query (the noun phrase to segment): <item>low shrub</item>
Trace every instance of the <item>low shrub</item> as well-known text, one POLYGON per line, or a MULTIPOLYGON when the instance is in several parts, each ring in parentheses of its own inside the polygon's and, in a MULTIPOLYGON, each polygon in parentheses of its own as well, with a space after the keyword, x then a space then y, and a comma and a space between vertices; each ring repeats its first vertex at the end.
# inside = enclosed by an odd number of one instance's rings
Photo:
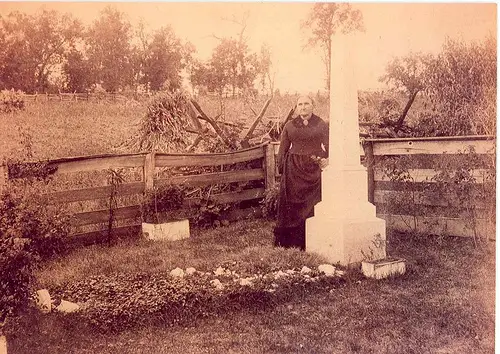
POLYGON ((23 307, 27 302, 31 291, 32 271, 39 261, 52 257, 64 251, 64 239, 69 233, 69 218, 59 207, 47 205, 43 199, 28 192, 29 188, 22 188, 14 186, 10 186, 9 190, 3 191, 0 196, 0 321, 4 321, 7 316, 23 307))
POLYGON ((269 219, 274 219, 277 215, 278 209, 279 187, 268 188, 265 192, 264 197, 260 202, 261 206, 262 216, 269 219))
POLYGON ((0 90, 0 113, 7 113, 19 111, 24 110, 25 104, 24 99, 23 92, 19 91, 9 90, 0 90))

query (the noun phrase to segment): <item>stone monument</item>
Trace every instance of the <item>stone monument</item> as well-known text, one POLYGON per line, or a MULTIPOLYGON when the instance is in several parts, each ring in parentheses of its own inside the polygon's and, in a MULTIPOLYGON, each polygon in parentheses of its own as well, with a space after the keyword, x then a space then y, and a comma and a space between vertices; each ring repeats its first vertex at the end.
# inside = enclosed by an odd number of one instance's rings
POLYGON ((332 55, 330 77, 329 165, 322 171, 322 201, 316 205, 314 210, 315 216, 306 220, 306 251, 314 252, 326 257, 329 262, 345 265, 363 261, 368 254, 374 259, 383 259, 386 255, 385 249, 386 227, 384 220, 376 217, 376 207, 368 201, 367 171, 360 161, 360 152, 357 85, 355 67, 356 58, 354 53, 355 39, 352 35, 338 35, 332 36, 332 55))

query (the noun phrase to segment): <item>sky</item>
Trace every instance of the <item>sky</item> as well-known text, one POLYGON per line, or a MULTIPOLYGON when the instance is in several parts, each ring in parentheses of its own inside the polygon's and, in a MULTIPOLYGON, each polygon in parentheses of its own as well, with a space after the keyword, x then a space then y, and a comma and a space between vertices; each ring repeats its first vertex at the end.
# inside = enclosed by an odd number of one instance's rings
MULTIPOLYGON (((245 32, 250 49, 258 53, 264 42, 271 46, 276 88, 284 92, 314 92, 325 89, 325 68, 318 50, 303 50, 309 36, 301 27, 301 23, 306 19, 313 4, 305 2, 248 2, 244 3, 226 2, 111 2, 6 2, 0 0, 0 15, 5 15, 15 10, 31 14, 43 7, 71 13, 86 24, 91 24, 106 6, 111 5, 124 13, 133 26, 143 21, 149 30, 153 30, 165 25, 171 25, 178 37, 193 44, 197 50, 196 57, 207 60, 221 37, 236 37, 242 27, 230 20, 235 19, 240 21, 247 15, 247 26, 245 32)), ((383 75, 386 65, 392 58, 406 55, 412 52, 438 53, 447 37, 468 41, 479 41, 489 34, 497 35, 497 5, 493 3, 381 3, 354 3, 352 7, 360 9, 363 15, 366 32, 357 35, 356 58, 353 62, 356 67, 359 88, 363 90, 375 90, 385 86, 378 79, 383 75)))

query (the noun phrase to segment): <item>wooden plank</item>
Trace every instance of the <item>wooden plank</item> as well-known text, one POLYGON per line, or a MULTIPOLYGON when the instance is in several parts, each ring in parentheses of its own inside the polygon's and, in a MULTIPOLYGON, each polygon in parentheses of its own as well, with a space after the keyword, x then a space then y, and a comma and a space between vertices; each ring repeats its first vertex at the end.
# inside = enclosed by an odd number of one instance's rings
MULTIPOLYGON (((436 182, 431 179, 438 174, 437 170, 432 169, 408 169, 408 172, 413 180, 413 182, 427 182, 431 183, 436 182)), ((473 171, 472 176, 476 179, 477 183, 481 183, 485 180, 488 175, 489 171, 486 169, 477 169, 473 171)), ((390 177, 386 176, 382 170, 376 168, 374 171, 374 181, 391 181, 390 177)))
POLYGON ((214 166, 232 164, 240 162, 244 162, 262 158, 264 157, 264 147, 262 146, 253 147, 248 149, 227 153, 205 154, 166 154, 156 153, 156 167, 165 167, 169 166, 173 167, 184 166, 214 166))
MULTIPOLYGON (((427 217, 417 217, 417 231, 424 234, 469 237, 473 237, 473 230, 468 226, 466 221, 460 218, 436 217, 429 216, 427 217)), ((385 220, 388 228, 402 232, 409 232, 413 231, 413 217, 406 215, 397 215, 377 214, 377 216, 385 220)), ((478 219, 476 227, 477 234, 479 238, 492 240, 496 239, 495 230, 495 225, 492 220, 484 219, 478 219)))
MULTIPOLYGON (((74 234, 67 238, 67 244, 71 247, 88 246, 96 244, 103 243, 107 242, 107 230, 103 230, 99 231, 95 231, 91 232, 74 234)), ((129 237, 140 237, 141 228, 141 224, 134 224, 130 225, 116 228, 113 229, 113 239, 123 239, 129 237)))
MULTIPOLYGON (((408 201, 408 194, 412 192, 412 202, 419 205, 437 206, 444 207, 448 207, 448 204, 446 200, 442 198, 436 198, 430 195, 429 196, 429 192, 416 191, 408 192, 404 193, 400 191, 388 190, 374 190, 374 199, 371 203, 375 203, 378 205, 383 204, 387 204, 399 199, 404 198, 408 201)), ((489 205, 483 200, 475 200, 474 203, 476 208, 481 209, 485 209, 495 206, 489 205)))
POLYGON ((266 189, 273 189, 276 185, 276 174, 277 170, 276 165, 276 157, 274 151, 274 147, 271 145, 267 145, 265 148, 265 159, 264 163, 265 169, 265 181, 266 189))
POLYGON ((374 163, 373 146, 373 142, 366 142, 364 148, 366 155, 365 162, 365 166, 367 169, 368 196, 368 201, 373 204, 374 200, 375 186, 374 169, 374 163))
MULTIPOLYGON (((379 168, 395 161, 404 161, 405 168, 422 169, 433 169, 442 165, 444 159, 456 159, 456 161, 464 161, 467 159, 466 155, 449 154, 443 155, 429 155, 424 154, 420 155, 407 155, 399 156, 395 155, 381 156, 374 156, 376 168, 379 168)), ((495 165, 495 156, 490 154, 476 154, 474 158, 477 167, 486 168, 493 168, 495 165)))
POLYGON ((51 160, 48 166, 57 165, 57 170, 55 174, 80 172, 85 171, 105 170, 111 168, 129 168, 142 167, 144 163, 144 155, 140 154, 133 155, 125 155, 94 157, 81 157, 64 160, 51 160))
POLYGON ((153 152, 148 154, 147 154, 144 159, 143 176, 143 180, 145 184, 145 190, 152 190, 154 186, 155 168, 155 153, 153 152))
POLYGON ((373 141, 374 147, 374 155, 401 155, 424 154, 456 154, 462 152, 462 153, 469 149, 469 147, 474 147, 475 152, 478 154, 492 154, 495 150, 495 140, 486 140, 482 139, 472 140, 434 140, 414 139, 412 140, 404 140, 396 141, 392 140, 382 141, 373 141))
MULTIPOLYGON (((108 222, 109 216, 109 209, 104 209, 100 210, 75 214, 72 219, 71 224, 73 226, 80 226, 108 222)), ((140 205, 132 205, 134 206, 121 207, 115 209, 114 214, 115 220, 120 220, 134 218, 141 216, 140 209, 140 205)))
MULTIPOLYGON (((221 204, 238 202, 248 200, 258 199, 263 197, 265 193, 265 188, 254 188, 252 189, 244 190, 239 192, 235 192, 216 194, 210 197, 221 204)), ((184 200, 183 207, 194 207, 199 203, 200 199, 198 198, 190 198, 184 200)))
POLYGON ((156 185, 177 184, 196 186, 202 186, 222 183, 243 182, 262 179, 265 177, 263 169, 247 169, 245 170, 240 170, 194 175, 178 176, 174 176, 167 179, 160 179, 156 180, 156 185))
MULTIPOLYGON (((81 189, 61 191, 47 194, 49 202, 65 203, 98 199, 109 198, 113 186, 104 186, 102 187, 96 187, 81 189)), ((117 186, 117 195, 121 196, 138 194, 144 191, 144 182, 133 182, 129 183, 124 183, 117 186)))
MULTIPOLYGON (((452 206, 446 206, 412 203, 411 200, 412 196, 408 195, 406 199, 402 199, 391 201, 387 201, 384 203, 374 203, 378 212, 385 214, 401 214, 425 216, 434 216, 458 218, 470 218, 471 212, 467 212, 466 207, 452 206)), ((476 207, 475 214, 477 218, 482 218, 488 215, 487 211, 476 207)))

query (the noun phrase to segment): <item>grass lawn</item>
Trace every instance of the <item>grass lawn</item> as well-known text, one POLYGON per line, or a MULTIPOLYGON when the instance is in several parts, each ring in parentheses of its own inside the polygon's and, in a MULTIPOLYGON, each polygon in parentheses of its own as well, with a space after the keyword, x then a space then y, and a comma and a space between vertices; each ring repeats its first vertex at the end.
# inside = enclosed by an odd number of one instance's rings
MULTIPOLYGON (((52 314, 44 315, 28 312, 19 320, 17 333, 8 336, 9 353, 331 353, 494 353, 494 337, 495 252, 493 243, 474 249, 471 240, 456 238, 422 237, 418 238, 405 235, 390 235, 389 254, 407 258, 407 274, 401 277, 379 281, 364 279, 355 272, 347 272, 342 286, 326 287, 306 296, 294 296, 265 310, 249 308, 199 320, 188 325, 170 327, 145 325, 113 334, 98 333, 77 317, 52 314)), ((323 262, 319 257, 294 250, 272 248, 271 222, 260 220, 246 220, 215 230, 194 230, 191 239, 170 243, 153 243, 134 241, 111 247, 96 247, 78 250, 63 258, 46 265, 36 276, 41 286, 52 287, 68 282, 78 281, 94 275, 131 274, 140 272, 163 273, 177 267, 185 268, 191 266, 204 271, 211 271, 219 266, 232 265, 243 274, 306 266, 314 267, 323 262)))

